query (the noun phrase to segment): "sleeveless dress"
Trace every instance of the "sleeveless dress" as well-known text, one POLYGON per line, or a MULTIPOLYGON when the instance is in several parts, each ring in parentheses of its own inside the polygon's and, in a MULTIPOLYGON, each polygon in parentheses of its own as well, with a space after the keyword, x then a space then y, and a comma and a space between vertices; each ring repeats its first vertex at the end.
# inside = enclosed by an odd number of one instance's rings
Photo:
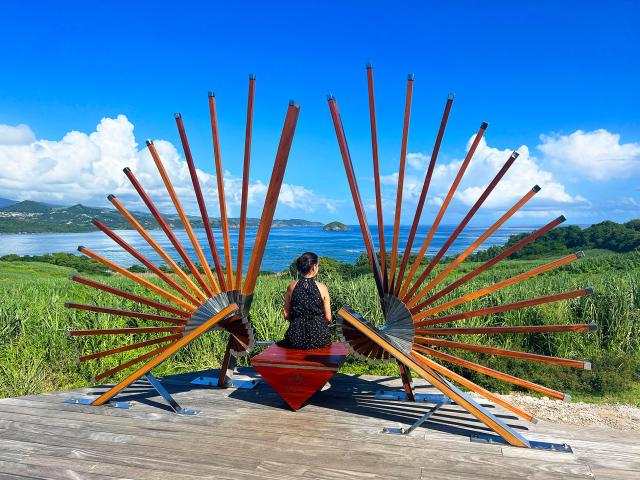
POLYGON ((281 347, 306 350, 323 348, 331 345, 329 325, 324 316, 324 303, 320 292, 313 278, 306 278, 302 277, 297 283, 293 290, 290 305, 290 324, 283 340, 277 343, 281 347))

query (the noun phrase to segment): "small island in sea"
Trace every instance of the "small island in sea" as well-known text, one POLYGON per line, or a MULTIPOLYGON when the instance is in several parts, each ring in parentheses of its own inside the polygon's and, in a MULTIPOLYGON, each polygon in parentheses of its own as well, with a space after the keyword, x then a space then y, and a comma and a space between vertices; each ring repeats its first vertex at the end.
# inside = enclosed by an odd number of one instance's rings
POLYGON ((346 231, 351 230, 348 226, 342 223, 337 221, 333 221, 323 226, 323 230, 328 231, 346 231))

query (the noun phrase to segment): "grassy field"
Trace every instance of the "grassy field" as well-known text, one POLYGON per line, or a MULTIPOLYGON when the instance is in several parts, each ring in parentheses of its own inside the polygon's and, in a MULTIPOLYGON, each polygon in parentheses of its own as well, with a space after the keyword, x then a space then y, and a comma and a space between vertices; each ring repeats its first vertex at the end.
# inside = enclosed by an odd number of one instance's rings
MULTIPOLYGON (((513 286, 465 305, 466 310, 589 286, 594 287, 595 293, 588 297, 484 317, 465 320, 465 326, 585 323, 594 322, 600 326, 595 332, 527 335, 469 336, 460 340, 563 357, 593 360, 593 371, 580 371, 511 359, 453 352, 471 360, 480 360, 494 368, 572 393, 575 397, 589 401, 618 401, 639 404, 640 382, 640 253, 619 254, 593 253, 581 261, 513 286)), ((73 338, 66 336, 67 329, 135 326, 131 319, 69 310, 64 307, 64 301, 103 305, 132 310, 145 308, 131 302, 72 282, 66 279, 73 269, 49 264, 1 261, 0 266, 0 396, 15 396, 47 391, 67 389, 89 384, 93 376, 140 354, 140 352, 126 352, 98 360, 77 364, 79 354, 112 348, 122 344, 125 339, 112 336, 73 338)), ((259 278, 252 308, 252 319, 260 339, 274 340, 281 339, 287 326, 281 314, 283 292, 291 278, 287 275, 266 275, 259 278)), ((368 275, 347 279, 333 271, 325 271, 320 279, 328 285, 335 310, 344 304, 351 305, 375 323, 382 321, 372 278, 368 275)), ((222 332, 212 332, 194 342, 155 370, 159 375, 217 367, 226 344, 222 332)), ((519 260, 505 262, 456 291, 455 296, 483 287, 546 262, 542 260, 519 260)), ((397 375, 397 367, 393 364, 371 365, 349 359, 343 368, 346 372, 397 375)), ((94 275, 94 279, 147 296, 142 288, 119 276, 94 275)), ((507 391, 510 386, 479 374, 451 367, 494 391, 507 391)), ((475 262, 461 264, 458 275, 477 267, 475 262)), ((138 325, 154 325, 141 320, 138 325)))

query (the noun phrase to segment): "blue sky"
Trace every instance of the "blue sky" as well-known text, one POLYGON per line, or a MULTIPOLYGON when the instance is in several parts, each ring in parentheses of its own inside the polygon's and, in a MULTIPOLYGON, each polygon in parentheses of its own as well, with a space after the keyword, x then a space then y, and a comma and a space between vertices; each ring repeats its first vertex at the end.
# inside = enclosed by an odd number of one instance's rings
MULTIPOLYGON (((403 223, 409 223, 447 94, 457 94, 422 223, 430 223, 472 136, 483 119, 491 125, 444 223, 456 223, 514 148, 522 153, 502 188, 493 193, 477 220, 483 224, 494 219, 537 182, 544 188, 514 223, 536 224, 564 212, 572 223, 589 223, 605 219, 626 220, 639 216, 640 134, 638 79, 640 64, 637 2, 332 2, 190 2, 148 2, 5 2, 0 20, 0 48, 3 67, 0 82, 0 197, 106 206, 105 194, 114 193, 136 206, 136 201, 119 170, 128 165, 139 172, 161 204, 161 190, 143 148, 145 138, 157 139, 177 185, 188 193, 173 113, 182 112, 198 167, 211 175, 213 168, 206 92, 214 89, 218 103, 223 161, 227 174, 232 215, 238 211, 235 195, 241 170, 248 73, 257 74, 256 104, 252 161, 253 199, 250 214, 259 214, 288 100, 297 99, 302 108, 277 216, 356 222, 325 98, 330 91, 337 97, 370 219, 373 191, 365 64, 374 63, 381 163, 384 176, 386 217, 390 222, 399 156, 407 72, 416 73, 409 143, 409 161, 403 223)), ((211 211, 216 205, 211 178, 204 179, 211 211)))

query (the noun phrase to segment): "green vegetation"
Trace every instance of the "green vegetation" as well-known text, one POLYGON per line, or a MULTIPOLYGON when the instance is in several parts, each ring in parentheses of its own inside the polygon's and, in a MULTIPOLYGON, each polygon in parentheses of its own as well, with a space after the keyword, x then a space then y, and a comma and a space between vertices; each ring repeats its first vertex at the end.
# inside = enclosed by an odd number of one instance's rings
POLYGON ((351 230, 348 226, 343 223, 337 221, 333 221, 323 226, 323 230, 328 231, 346 231, 351 230))
MULTIPOLYGON (((563 357, 593 360, 593 371, 582 371, 536 363, 457 351, 451 352, 472 360, 480 359, 487 365, 572 394, 588 401, 618 400, 638 404, 640 383, 640 252, 599 254, 466 304, 464 309, 473 309, 593 285, 595 293, 588 297, 484 317, 467 319, 464 326, 585 323, 598 323, 598 329, 594 332, 527 335, 481 336, 468 335, 460 340, 563 357)), ((6 257, 0 265, 0 397, 71 388, 89 384, 93 376, 136 356, 140 352, 126 352, 102 359, 76 364, 79 354, 109 349, 122 344, 129 339, 106 336, 71 338, 65 335, 67 329, 135 326, 132 319, 65 309, 64 301, 104 305, 133 310, 148 310, 143 306, 69 281, 67 277, 78 268, 33 261, 7 261, 6 257)), ((335 311, 344 304, 351 305, 374 323, 380 323, 382 319, 374 284, 363 259, 353 266, 322 257, 320 279, 329 286, 335 311)), ((265 275, 259 279, 252 307, 252 318, 259 338, 268 340, 281 339, 287 326, 281 315, 283 293, 292 276, 288 273, 265 275)), ((225 342, 223 332, 214 332, 204 336, 160 366, 157 370, 159 375, 217 367, 222 356, 225 342)), ((508 261, 481 275, 455 292, 458 296, 539 265, 544 259, 508 261)), ((391 363, 371 365, 350 358, 343 368, 344 372, 397 375, 397 367, 391 363)), ((109 276, 97 272, 84 274, 102 282, 143 295, 149 295, 146 291, 119 275, 109 276)), ((511 386, 485 376, 448 365, 486 387, 496 391, 507 391, 511 386)), ((451 278, 466 273, 480 264, 466 261, 451 278)), ((139 320, 138 325, 154 325, 139 320)), ((136 340, 148 338, 140 334, 136 340)), ((441 301, 453 298, 452 293, 441 301)))
MULTIPOLYGON (((87 232, 96 230, 90 221, 94 218, 98 218, 106 225, 113 229, 131 229, 130 225, 114 208, 103 208, 87 207, 79 204, 68 207, 56 207, 42 203, 28 200, 0 207, 0 233, 16 233, 87 232)), ((274 227, 295 226, 321 226, 320 222, 313 222, 301 219, 277 219, 272 222, 274 227)), ((147 229, 155 229, 160 228, 150 213, 133 212, 142 226, 147 229)), ((181 228, 182 224, 177 214, 168 214, 163 217, 172 228, 181 228)), ((190 216, 189 221, 195 229, 204 226, 200 216, 190 216)), ((258 227, 259 219, 255 218, 247 218, 247 225, 250 228, 258 227)), ((211 218, 210 222, 215 229, 221 226, 220 218, 211 218)), ((229 218, 229 223, 232 228, 239 226, 239 218, 229 218)))

